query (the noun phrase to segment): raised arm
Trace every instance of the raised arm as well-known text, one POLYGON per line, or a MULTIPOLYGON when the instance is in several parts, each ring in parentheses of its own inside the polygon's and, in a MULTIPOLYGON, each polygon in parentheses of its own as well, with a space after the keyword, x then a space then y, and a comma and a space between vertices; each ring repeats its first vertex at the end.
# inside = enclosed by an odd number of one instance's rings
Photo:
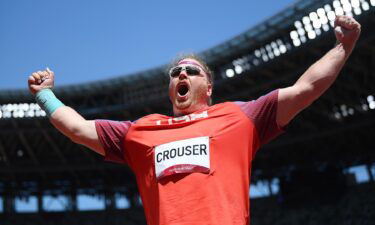
POLYGON ((104 150, 99 140, 95 125, 95 121, 86 120, 83 117, 70 107, 64 105, 56 98, 51 90, 54 85, 54 73, 47 68, 47 70, 33 73, 28 80, 28 84, 30 92, 37 97, 39 102, 46 102, 45 104, 48 108, 46 110, 49 115, 51 123, 62 133, 76 143, 84 145, 98 153, 104 156, 104 150))
POLYGON ((360 34, 361 27, 359 23, 351 17, 343 16, 337 16, 335 22, 335 33, 338 43, 338 44, 315 63, 301 76, 293 86, 285 88, 279 90, 278 101, 278 107, 276 119, 279 126, 283 126, 287 124, 302 110, 308 106, 328 89, 336 79, 343 66, 353 49, 360 34))

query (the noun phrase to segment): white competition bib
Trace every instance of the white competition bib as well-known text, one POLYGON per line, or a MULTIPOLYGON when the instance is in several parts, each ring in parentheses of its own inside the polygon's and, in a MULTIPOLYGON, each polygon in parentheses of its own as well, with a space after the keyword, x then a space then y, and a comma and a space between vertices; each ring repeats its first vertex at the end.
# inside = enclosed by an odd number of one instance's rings
POLYGON ((201 137, 187 139, 171 142, 164 144, 156 146, 154 154, 155 170, 157 179, 173 174, 180 173, 195 173, 193 172, 209 173, 210 167, 210 153, 209 136, 201 137))

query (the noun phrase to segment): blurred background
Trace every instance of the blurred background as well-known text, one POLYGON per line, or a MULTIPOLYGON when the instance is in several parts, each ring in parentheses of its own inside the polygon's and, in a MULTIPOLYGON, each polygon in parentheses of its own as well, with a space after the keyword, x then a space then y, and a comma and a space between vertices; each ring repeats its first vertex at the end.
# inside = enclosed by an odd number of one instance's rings
POLYGON ((165 74, 166 64, 181 52, 195 52, 207 61, 215 74, 214 102, 252 100, 272 90, 293 84, 308 67, 334 46, 333 22, 336 15, 351 15, 362 24, 362 34, 355 49, 334 85, 316 102, 291 122, 288 132, 261 149, 254 160, 250 191, 252 225, 303 224, 375 224, 375 143, 375 46, 375 0, 293 0, 252 2, 239 0, 218 2, 193 0, 183 4, 173 1, 128 3, 124 1, 0 1, 0 8, 0 128, 0 224, 71 224, 146 224, 142 205, 133 175, 128 167, 103 161, 101 157, 82 146, 73 143, 55 130, 27 90, 27 77, 31 72, 49 67, 56 72, 55 93, 65 104, 71 106, 88 119, 134 120, 150 113, 173 114, 168 97, 168 79, 165 74))

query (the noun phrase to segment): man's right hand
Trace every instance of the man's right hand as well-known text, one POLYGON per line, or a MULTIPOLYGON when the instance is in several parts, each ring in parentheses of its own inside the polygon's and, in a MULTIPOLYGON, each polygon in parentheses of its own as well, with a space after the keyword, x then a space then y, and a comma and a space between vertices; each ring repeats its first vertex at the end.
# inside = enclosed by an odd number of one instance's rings
MULTIPOLYGON (((101 144, 97 133, 94 120, 87 120, 85 119, 73 109, 67 106, 63 106, 58 108, 49 118, 52 124, 61 132, 67 137, 71 139, 73 142, 84 145, 89 148, 102 155, 106 154, 101 144)), ((42 71, 38 71, 31 74, 28 79, 28 84, 30 92, 34 95, 39 91, 46 88, 52 89, 54 86, 54 73, 47 68, 46 70, 42 71)))
POLYGON ((33 74, 29 76, 28 81, 28 85, 30 92, 34 95, 39 91, 43 89, 48 88, 52 89, 54 86, 54 72, 48 69, 47 67, 47 69, 43 71, 39 71, 32 73, 33 74))

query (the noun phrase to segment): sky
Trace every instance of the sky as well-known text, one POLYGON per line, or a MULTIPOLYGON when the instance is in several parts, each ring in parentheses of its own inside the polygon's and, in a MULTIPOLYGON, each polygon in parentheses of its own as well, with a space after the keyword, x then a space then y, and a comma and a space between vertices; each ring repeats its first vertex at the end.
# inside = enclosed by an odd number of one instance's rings
POLYGON ((27 88, 27 78, 32 72, 44 69, 48 67, 55 72, 55 85, 79 84, 91 81, 97 81, 138 72, 159 66, 167 63, 179 53, 186 52, 193 52, 198 53, 222 43, 262 22, 297 1, 295 0, 264 0, 260 1, 240 0, 205 1, 193 0, 183 2, 172 0, 151 1, 141 0, 136 1, 116 0, 66 0, 62 1, 52 0, 0 0, 0 78, 0 90, 27 88))

